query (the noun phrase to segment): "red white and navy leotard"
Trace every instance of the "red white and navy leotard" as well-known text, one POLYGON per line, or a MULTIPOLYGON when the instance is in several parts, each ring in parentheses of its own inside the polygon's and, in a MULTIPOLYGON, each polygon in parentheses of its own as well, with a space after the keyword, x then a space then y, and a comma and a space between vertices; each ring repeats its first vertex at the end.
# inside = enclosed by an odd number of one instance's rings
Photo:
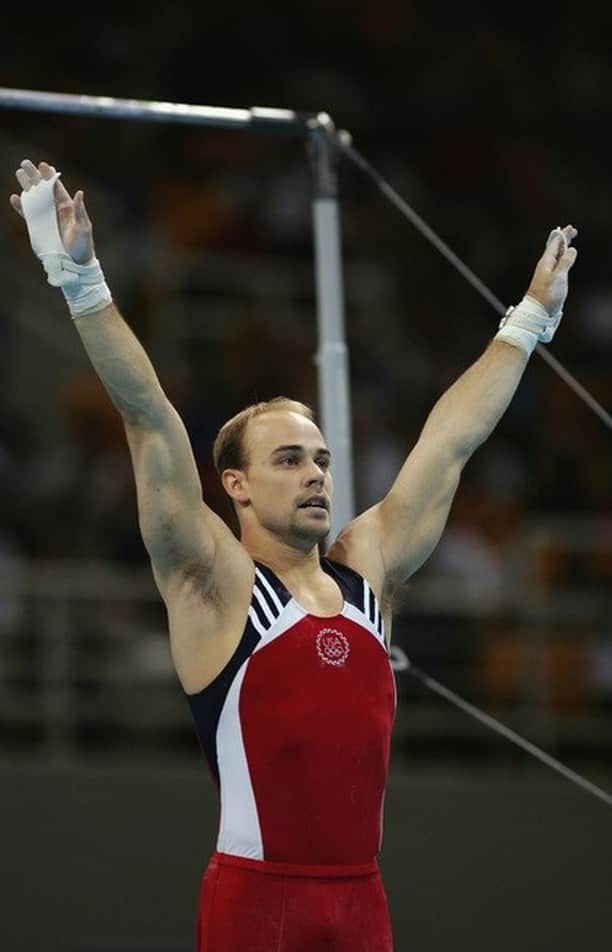
POLYGON ((211 684, 188 698, 200 743, 220 793, 221 807, 217 851, 237 857, 288 864, 349 865, 371 862, 381 848, 382 812, 389 757, 390 739, 396 704, 395 682, 384 640, 384 627, 379 605, 366 580, 349 567, 322 557, 320 566, 340 585, 345 605, 337 616, 319 617, 304 611, 269 567, 257 563, 252 597, 243 636, 231 660, 211 684))

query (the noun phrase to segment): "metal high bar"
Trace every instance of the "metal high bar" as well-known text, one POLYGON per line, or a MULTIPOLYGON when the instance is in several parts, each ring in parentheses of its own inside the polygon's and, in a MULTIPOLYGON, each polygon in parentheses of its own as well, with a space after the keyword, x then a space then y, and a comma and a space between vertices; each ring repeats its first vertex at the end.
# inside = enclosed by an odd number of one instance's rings
MULTIPOLYGON (((318 350, 315 358, 318 372, 319 412, 323 431, 332 454, 335 491, 329 539, 333 540, 338 533, 354 516, 351 416, 348 358, 345 333, 343 280, 338 200, 337 171, 341 155, 339 139, 332 120, 326 113, 311 114, 267 107, 240 109, 17 89, 0 87, 0 107, 14 109, 74 115, 176 123, 236 129, 261 134, 289 136, 306 140, 314 180, 313 221, 318 326, 318 350)), ((348 133, 343 132, 343 142, 347 142, 348 133)))

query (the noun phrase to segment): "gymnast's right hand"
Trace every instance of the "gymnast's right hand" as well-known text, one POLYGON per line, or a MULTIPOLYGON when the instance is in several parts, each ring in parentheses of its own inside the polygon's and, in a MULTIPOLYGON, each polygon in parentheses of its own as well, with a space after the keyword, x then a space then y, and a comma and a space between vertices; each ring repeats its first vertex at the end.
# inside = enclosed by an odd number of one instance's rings
POLYGON ((11 195, 10 202, 15 211, 24 218, 33 250, 42 263, 49 284, 61 288, 73 318, 99 311, 112 303, 112 298, 99 262, 95 256, 91 223, 85 207, 82 191, 77 191, 73 199, 59 180, 60 172, 44 161, 36 167, 30 160, 24 160, 15 174, 23 190, 21 196, 11 195))
MULTIPOLYGON (((87 213, 84 202, 83 191, 78 190, 72 198, 60 180, 59 175, 54 167, 45 162, 40 162, 37 168, 30 160, 26 159, 20 163, 20 167, 16 172, 17 181, 25 193, 43 182, 53 182, 53 199, 55 206, 60 236, 65 252, 79 265, 87 264, 94 256, 94 247, 92 233, 92 224, 87 213)), ((10 197, 10 204, 18 214, 25 218, 21 197, 13 193, 10 197)), ((38 253, 33 234, 28 224, 33 250, 38 253)))

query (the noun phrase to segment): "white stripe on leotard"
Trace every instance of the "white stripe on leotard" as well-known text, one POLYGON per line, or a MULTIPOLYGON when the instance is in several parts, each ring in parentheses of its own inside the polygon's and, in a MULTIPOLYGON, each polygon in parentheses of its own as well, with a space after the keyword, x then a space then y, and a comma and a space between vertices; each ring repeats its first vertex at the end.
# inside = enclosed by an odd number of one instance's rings
POLYGON ((257 579, 258 578, 266 590, 270 595, 279 613, 282 612, 283 606, 278 596, 262 571, 257 566, 255 569, 257 579))
POLYGON ((241 688, 250 658, 247 659, 238 672, 229 690, 219 718, 216 736, 217 758, 219 770, 221 805, 220 825, 217 846, 218 851, 254 859, 263 859, 263 842, 240 721, 239 705, 241 688))
POLYGON ((381 636, 371 620, 359 609, 350 603, 345 602, 341 614, 362 626, 374 636, 379 643, 381 643, 381 636))
POLYGON ((277 616, 274 615, 265 598, 256 585, 254 585, 253 593, 270 624, 271 624, 275 621, 277 616))
POLYGON ((262 637, 265 636, 267 630, 264 625, 260 621, 254 608, 250 607, 248 613, 250 619, 252 623, 256 630, 262 637))

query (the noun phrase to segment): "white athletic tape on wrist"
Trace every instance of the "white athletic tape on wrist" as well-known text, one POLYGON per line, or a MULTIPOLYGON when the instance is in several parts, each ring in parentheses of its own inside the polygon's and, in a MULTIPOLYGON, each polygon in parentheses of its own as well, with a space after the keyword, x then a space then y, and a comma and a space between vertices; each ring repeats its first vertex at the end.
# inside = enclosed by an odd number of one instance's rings
POLYGON ((112 298, 99 263, 95 256, 85 265, 78 265, 65 250, 59 229, 54 198, 54 186, 61 173, 57 172, 49 179, 44 179, 21 193, 21 204, 32 248, 43 264, 49 284, 55 287, 61 287, 73 317, 97 309, 111 302, 112 298))
POLYGON ((68 275, 73 274, 75 279, 67 281, 60 287, 67 302, 72 316, 76 317, 86 313, 99 310, 104 306, 111 303, 112 298, 104 277, 99 261, 95 256, 86 265, 80 265, 69 258, 62 261, 62 273, 68 275))
POLYGON ((526 295, 519 305, 510 307, 500 322, 498 331, 494 338, 502 340, 520 347, 530 356, 538 342, 547 343, 551 341, 562 317, 562 308, 558 309, 552 317, 538 301, 526 295))

